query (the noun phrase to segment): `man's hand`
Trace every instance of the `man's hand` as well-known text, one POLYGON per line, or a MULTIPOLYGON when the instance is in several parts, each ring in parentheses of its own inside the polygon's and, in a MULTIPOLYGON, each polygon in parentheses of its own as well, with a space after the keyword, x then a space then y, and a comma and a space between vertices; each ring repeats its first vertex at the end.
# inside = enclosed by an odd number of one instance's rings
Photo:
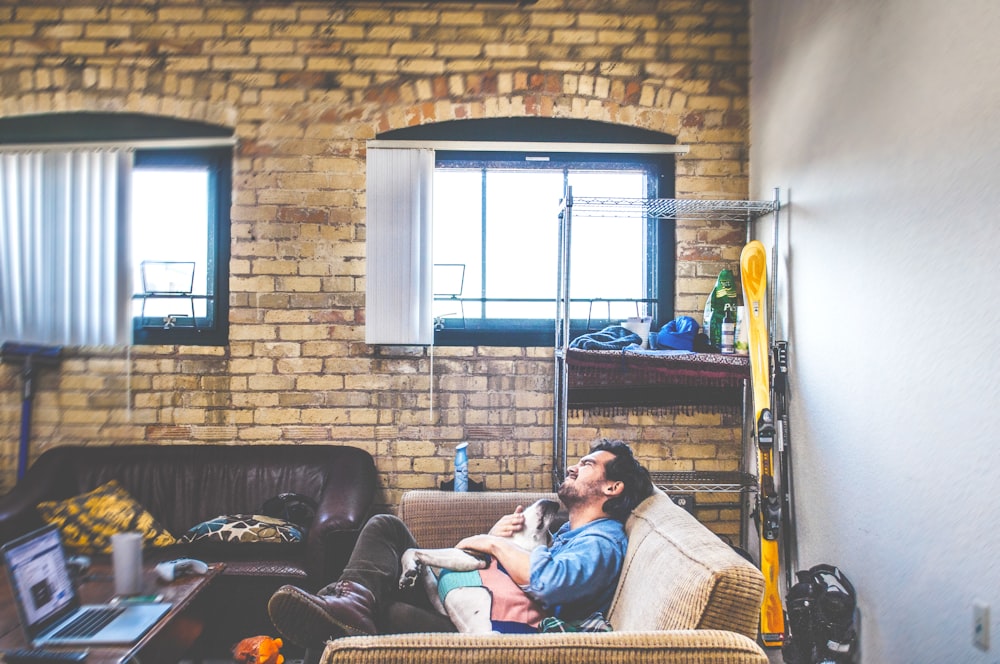
POLYGON ((524 507, 519 504, 515 509, 514 513, 503 516, 489 531, 489 535, 501 537, 509 537, 518 532, 522 531, 525 526, 525 519, 523 515, 524 507))
MULTIPOLYGON (((477 535, 465 538, 457 544, 457 548, 485 553, 490 555, 497 559, 515 583, 523 586, 528 584, 530 573, 530 554, 503 537, 491 534, 477 535)), ((523 528, 523 517, 521 517, 522 524, 523 528)))

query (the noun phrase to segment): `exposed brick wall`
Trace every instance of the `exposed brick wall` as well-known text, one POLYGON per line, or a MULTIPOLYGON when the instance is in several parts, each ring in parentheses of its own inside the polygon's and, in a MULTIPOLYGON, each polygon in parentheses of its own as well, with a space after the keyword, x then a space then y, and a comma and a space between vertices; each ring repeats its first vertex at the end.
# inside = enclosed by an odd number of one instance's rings
MULTIPOLYGON (((148 347, 73 350, 60 372, 41 376, 36 403, 33 456, 50 446, 72 443, 101 444, 207 442, 357 445, 376 455, 382 486, 379 502, 390 507, 404 489, 432 487, 449 475, 454 442, 471 440, 471 474, 494 488, 548 488, 551 468, 551 350, 544 348, 434 348, 432 405, 430 359, 425 348, 373 348, 363 344, 364 275, 365 140, 386 129, 463 118, 534 116, 578 118, 627 124, 672 134, 692 149, 677 161, 677 196, 742 199, 747 193, 748 8, 746 0, 633 0, 627 14, 595 0, 544 0, 523 9, 504 5, 280 2, 223 0, 0 0, 0 116, 66 111, 142 112, 233 126, 239 139, 234 175, 231 277, 231 343, 226 348, 148 347)), ((648 464, 658 469, 735 469, 738 462, 738 422, 716 415, 573 417, 571 458, 601 434, 633 441, 648 464)), ((683 223, 678 228, 678 312, 697 316, 720 268, 736 266, 746 229, 729 224, 683 223)), ((13 483, 21 384, 15 368, 0 367, 1 487, 13 483)))

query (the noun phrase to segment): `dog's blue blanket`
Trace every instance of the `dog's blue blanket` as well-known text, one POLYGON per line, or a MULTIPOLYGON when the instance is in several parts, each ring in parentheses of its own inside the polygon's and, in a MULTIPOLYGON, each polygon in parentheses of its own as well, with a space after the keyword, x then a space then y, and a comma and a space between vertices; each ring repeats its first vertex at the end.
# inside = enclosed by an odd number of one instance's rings
POLYGON ((570 347, 585 350, 621 350, 633 344, 641 345, 642 340, 639 335, 619 325, 611 325, 597 332, 584 334, 570 341, 570 347))

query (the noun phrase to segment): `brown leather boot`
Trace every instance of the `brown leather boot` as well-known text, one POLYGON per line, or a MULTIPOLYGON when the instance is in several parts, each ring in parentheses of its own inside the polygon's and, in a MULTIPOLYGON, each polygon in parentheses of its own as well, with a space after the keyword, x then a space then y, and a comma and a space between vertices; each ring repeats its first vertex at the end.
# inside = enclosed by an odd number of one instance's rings
POLYGON ((271 597, 268 604, 268 611, 273 624, 282 635, 296 645, 307 648, 322 648, 327 640, 346 636, 371 635, 376 633, 374 621, 375 607, 374 595, 365 587, 351 581, 341 581, 326 589, 326 595, 313 595, 291 585, 282 586, 271 597))

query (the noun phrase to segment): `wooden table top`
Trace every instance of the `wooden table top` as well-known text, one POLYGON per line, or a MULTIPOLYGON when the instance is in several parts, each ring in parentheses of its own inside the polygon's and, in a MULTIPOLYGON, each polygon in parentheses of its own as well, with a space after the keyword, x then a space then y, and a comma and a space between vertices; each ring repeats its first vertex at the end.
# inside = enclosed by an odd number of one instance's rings
MULTIPOLYGON (((197 638, 203 629, 204 619, 190 610, 196 599, 224 569, 224 563, 210 564, 206 575, 184 576, 170 583, 163 583, 156 576, 153 565, 146 565, 144 570, 142 594, 158 594, 172 604, 170 611, 138 642, 130 646, 90 646, 87 664, 121 664, 141 654, 143 664, 154 662, 174 662, 197 638)), ((0 575, 0 647, 0 651, 27 647, 9 582, 6 575, 0 575)), ((94 563, 78 587, 84 604, 105 604, 114 597, 113 579, 110 565, 106 563, 94 563)), ((80 646, 63 648, 51 647, 52 650, 82 650, 80 646)))

